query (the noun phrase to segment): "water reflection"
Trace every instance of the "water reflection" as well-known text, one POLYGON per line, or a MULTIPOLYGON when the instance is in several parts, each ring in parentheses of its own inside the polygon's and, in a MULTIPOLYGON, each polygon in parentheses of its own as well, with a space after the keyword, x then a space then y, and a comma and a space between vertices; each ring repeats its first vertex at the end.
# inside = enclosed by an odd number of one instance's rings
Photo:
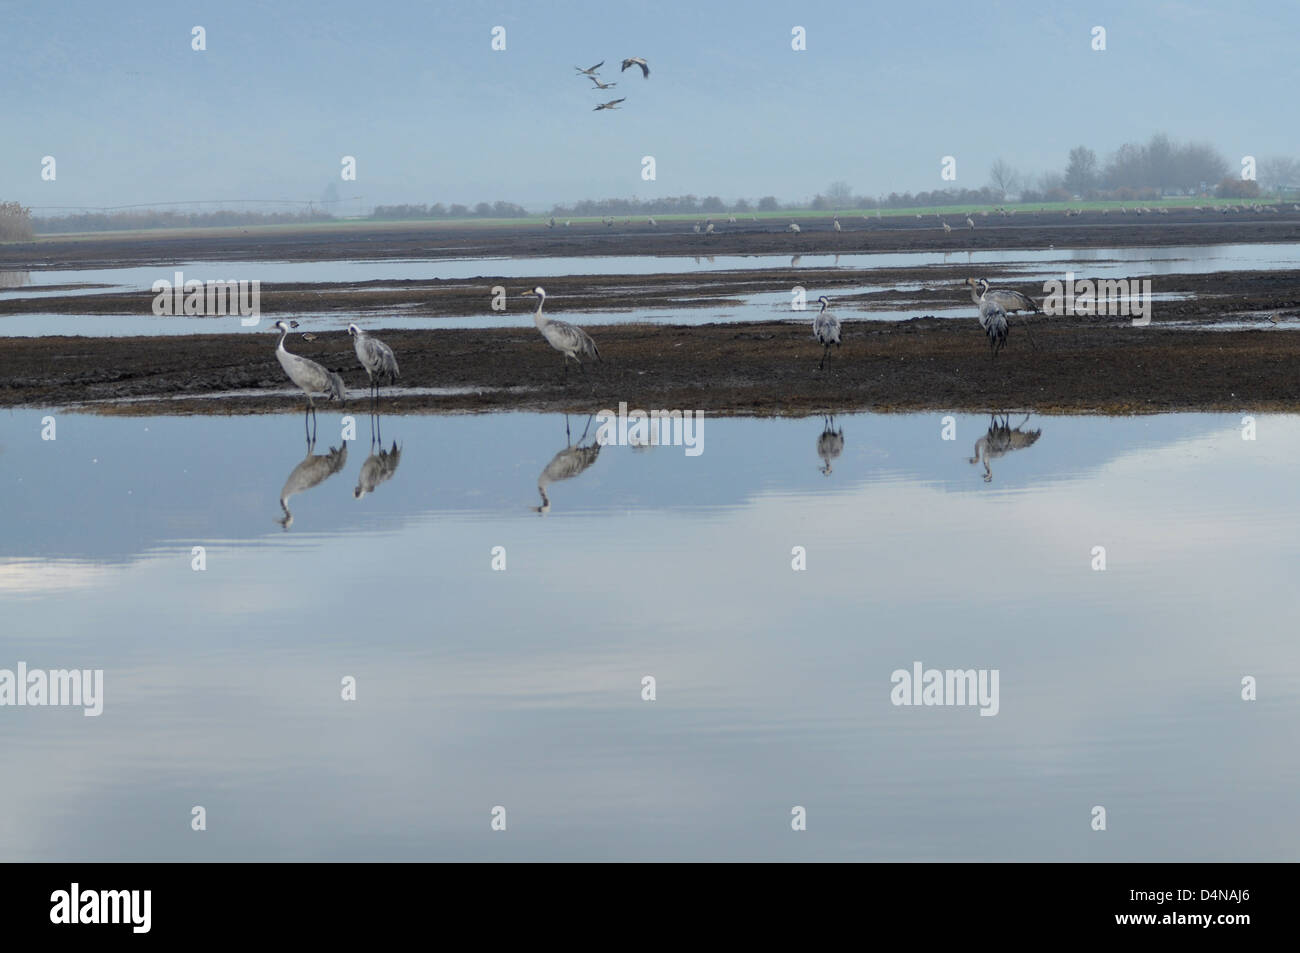
POLYGON ((582 445, 595 415, 589 415, 586 426, 575 447, 571 441, 569 421, 567 413, 565 417, 566 431, 566 447, 557 452, 538 477, 537 488, 542 501, 541 505, 533 509, 540 514, 548 514, 551 508, 551 502, 546 490, 553 483, 574 478, 585 471, 594 464, 602 448, 593 437, 590 445, 582 445))
POLYGON ((990 422, 987 432, 975 442, 974 455, 968 462, 973 465, 983 460, 984 470, 984 482, 988 483, 992 481, 991 460, 999 458, 1012 451, 1029 447, 1036 443, 1041 435, 1041 428, 1025 432, 1021 429, 1028 420, 1029 414, 1013 430, 1009 424, 1008 415, 1004 413, 1000 417, 995 413, 990 415, 990 422))
POLYGON ((331 446, 328 453, 317 455, 313 454, 315 440, 310 438, 307 442, 307 456, 293 468, 281 489, 279 502, 285 516, 276 520, 287 531, 295 519, 288 506, 289 499, 295 495, 317 486, 344 467, 347 459, 347 443, 341 440, 338 450, 331 446))
POLYGON ((829 476, 832 471, 832 461, 840 456, 844 448, 844 439, 843 428, 836 430, 833 415, 824 416, 823 429, 817 440, 817 453, 823 462, 823 466, 819 468, 823 474, 829 476))
POLYGON ((372 441, 371 454, 363 463, 354 492, 354 498, 361 499, 366 493, 373 492, 378 485, 391 479, 395 473, 400 462, 401 450, 395 440, 389 450, 384 450, 382 445, 372 441))
POLYGON ((940 413, 710 420, 703 455, 606 445, 589 472, 560 486, 560 522, 534 519, 533 480, 559 449, 588 444, 581 418, 553 414, 412 415, 399 421, 403 475, 357 503, 354 472, 298 503, 301 533, 283 533, 268 520, 271 489, 298 457, 295 416, 114 417, 68 414, 57 441, 39 442, 40 409, 0 414, 0 613, 0 666, 105 668, 106 710, 101 720, 48 709, 0 709, 6 781, 0 789, 0 855, 12 860, 573 859, 734 860, 1295 860, 1300 831, 1294 727, 1300 716, 1295 494, 1242 492, 1243 487, 1288 486, 1300 455, 1300 416, 1260 415, 1267 439, 1242 441, 1239 413, 1076 418, 996 423, 999 431, 1053 429, 1049 449, 1002 462, 996 491, 972 477, 967 448, 989 428, 990 415, 954 414, 961 450, 938 438, 940 413), (1001 670, 1001 713, 891 704, 891 672, 913 665, 1001 670), (213 789, 222 795, 222 837, 210 840, 158 817, 180 815, 213 789), (856 436, 833 461, 833 484, 808 457, 807 435, 842 430, 856 436), (1089 831, 1089 805, 1123 803, 1124 838, 1089 831), (523 822, 508 844, 487 832, 488 809, 502 801, 523 822), (788 810, 803 803, 829 834, 790 835, 788 810), (1270 693, 1255 704, 1240 700, 1240 678, 1264 672, 1270 693), (340 703, 339 678, 358 674, 362 702, 340 703), (1104 543, 1114 563, 1104 574, 1088 568, 1091 546, 1104 543), (510 571, 494 573, 486 556, 498 544, 510 550, 510 571), (209 573, 191 571, 191 546, 208 545, 209 573), (643 675, 657 675, 661 701, 641 701, 643 675), (808 546, 808 572, 791 571, 792 546, 808 546), (990 585, 984 564, 1015 585, 990 585))
POLYGON ((0 270, 0 289, 11 289, 24 287, 32 283, 31 271, 10 271, 0 270))

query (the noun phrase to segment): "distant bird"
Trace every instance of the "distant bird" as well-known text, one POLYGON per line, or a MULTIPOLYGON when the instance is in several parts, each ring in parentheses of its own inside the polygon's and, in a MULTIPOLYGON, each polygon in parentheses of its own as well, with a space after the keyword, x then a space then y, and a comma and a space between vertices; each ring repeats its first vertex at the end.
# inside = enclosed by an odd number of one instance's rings
POLYGON ((833 415, 826 415, 824 419, 824 428, 817 441, 817 453, 823 462, 823 466, 818 469, 825 475, 829 476, 832 471, 832 461, 840 456, 844 447, 843 429, 836 430, 833 415))
POLYGON ((975 229, 975 224, 972 218, 968 216, 966 219, 966 223, 969 229, 975 229))
POLYGON ((367 373, 372 393, 372 402, 377 400, 380 383, 391 384, 396 381, 400 372, 392 349, 383 342, 367 333, 355 324, 349 324, 348 331, 354 341, 354 349, 358 360, 367 373))
POLYGON ((813 331, 815 339, 824 346, 822 359, 818 369, 823 370, 826 358, 832 345, 838 348, 841 344, 841 325, 839 319, 827 310, 829 303, 828 297, 823 295, 818 298, 821 307, 813 322, 813 331))
POLYGON ((360 499, 369 492, 373 492, 378 485, 392 478, 400 462, 401 450, 394 441, 390 450, 384 450, 381 443, 377 453, 372 453, 363 464, 358 477, 358 483, 354 490, 354 499, 360 499))
POLYGON ((1275 326, 1281 323, 1281 318, 1280 313, 1276 312, 1266 315, 1264 320, 1275 326))
POLYGON ((556 225, 555 218, 551 217, 548 223, 548 227, 553 229, 556 225))
POLYGON ((973 457, 968 462, 973 465, 983 459, 985 473, 983 478, 986 483, 993 481, 989 460, 1000 457, 1013 450, 1026 448, 1033 445, 1041 435, 1041 429, 1026 431, 1020 430, 1028 420, 1028 416, 1014 429, 1010 428, 1007 417, 1004 413, 1000 422, 996 415, 992 415, 987 433, 976 441, 973 457))
POLYGON ((701 231, 701 227, 698 222, 693 225, 693 230, 695 234, 699 234, 701 231))
POLYGON ((317 335, 309 332, 305 332, 301 334, 302 339, 309 342, 317 340, 317 335))
POLYGON ((595 106, 593 111, 607 110, 612 110, 618 108, 618 104, 625 101, 626 97, 595 106))
POLYGON ((651 226, 656 226, 657 224, 654 218, 649 216, 648 220, 648 224, 651 226))
POLYGON ((791 223, 787 230, 793 233, 799 233, 801 230, 799 225, 795 223, 791 223))
POLYGON ((711 222, 706 225, 705 234, 714 234, 715 228, 711 222))
POLYGON ((952 230, 951 226, 945 221, 942 224, 945 234, 950 234, 952 230))
POLYGON ((842 228, 837 215, 833 220, 833 230, 836 232, 841 232, 842 228))
POLYGON ((346 401, 346 389, 341 377, 311 360, 285 350, 285 340, 292 327, 297 327, 299 322, 278 320, 273 327, 281 332, 275 355, 289 379, 308 396, 308 405, 304 415, 309 411, 314 423, 315 413, 313 394, 319 393, 331 400, 346 401))
POLYGON ((584 75, 593 76, 598 69, 603 65, 605 61, 602 61, 589 68, 585 69, 579 67, 575 67, 578 73, 584 75))
POLYGON ((601 360, 599 352, 592 338, 581 328, 563 321, 553 320, 542 313, 546 295, 544 289, 539 286, 530 291, 522 292, 523 296, 539 298, 534 315, 535 325, 551 346, 562 353, 564 357, 564 376, 567 381, 567 364, 570 359, 577 361, 585 376, 586 370, 583 360, 584 357, 601 360))
POLYGON ((1005 345, 1009 334, 1009 325, 1006 311, 999 305, 988 299, 985 294, 981 294, 977 299, 979 310, 979 323, 989 339, 991 360, 995 360, 998 353, 1005 345))
POLYGON ((571 225, 571 221, 567 219, 564 223, 565 228, 566 227, 570 227, 571 225))
POLYGON ((728 219, 727 223, 733 225, 737 223, 737 219, 734 215, 730 215, 728 219))
POLYGON ((594 75, 588 75, 588 78, 592 80, 595 85, 595 89, 600 90, 604 90, 612 88, 618 84, 615 82, 607 83, 603 83, 594 75))
POLYGON ((643 58, 637 57, 623 59, 620 72, 624 71, 632 66, 639 66, 643 73, 643 78, 648 78, 650 72, 647 63, 643 58))

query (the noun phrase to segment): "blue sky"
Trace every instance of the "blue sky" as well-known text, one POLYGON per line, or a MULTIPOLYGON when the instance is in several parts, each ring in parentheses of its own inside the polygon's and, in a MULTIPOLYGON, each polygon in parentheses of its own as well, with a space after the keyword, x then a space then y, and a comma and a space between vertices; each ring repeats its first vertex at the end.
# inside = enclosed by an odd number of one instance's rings
POLYGON ((584 197, 685 194, 803 199, 841 178, 863 194, 938 188, 941 156, 957 157, 957 186, 982 186, 997 156, 1030 173, 1063 167, 1068 148, 1085 142, 1101 154, 1157 131, 1213 143, 1235 164, 1242 156, 1300 155, 1300 131, 1291 120, 1300 67, 1293 46, 1300 24, 1297 5, 1225 2, 908 4, 890 5, 802 2, 608 4, 592 2, 504 3, 138 3, 128 7, 75 0, 54 5, 0 4, 0 74, 6 134, 0 145, 0 197, 39 207, 219 199, 319 199, 331 182, 367 203, 508 200, 536 208, 584 197), (591 107, 606 97, 573 71, 602 59, 624 109, 596 114, 591 107), (618 59, 636 54, 651 61, 652 77, 618 72, 618 59), (38 173, 43 155, 56 156, 58 179, 43 183, 38 173), (340 182, 340 158, 357 156, 358 180, 340 182), (205 26, 207 51, 190 50, 190 30, 205 26), (656 157, 657 181, 639 177, 644 154, 656 157), (790 49, 795 24, 807 29, 807 52, 790 49), (1092 51, 1090 30, 1106 27, 1107 51, 1092 51), (505 52, 489 48, 495 25, 507 28, 505 52))

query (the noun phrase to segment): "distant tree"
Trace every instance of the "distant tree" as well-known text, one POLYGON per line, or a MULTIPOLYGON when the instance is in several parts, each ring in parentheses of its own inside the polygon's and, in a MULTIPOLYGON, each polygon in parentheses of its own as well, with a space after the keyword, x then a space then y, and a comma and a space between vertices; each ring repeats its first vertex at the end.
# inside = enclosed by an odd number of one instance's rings
POLYGON ((1020 182, 1020 174, 1004 160, 999 157, 994 163, 990 170, 990 183, 993 189, 998 195, 1000 200, 1005 200, 1008 193, 1015 191, 1020 182))
POLYGON ((826 210, 833 207, 831 202, 825 195, 818 193, 812 200, 809 207, 814 210, 826 210))
POLYGON ((1221 180, 1216 189, 1216 196, 1223 198, 1257 198, 1261 193, 1258 183, 1253 180, 1243 180, 1238 177, 1228 176, 1221 180))
POLYGON ((19 202, 0 202, 0 241, 29 240, 34 237, 30 208, 23 207, 19 202))
POLYGON ((1257 178, 1263 188, 1271 192, 1276 192, 1281 189, 1289 188, 1293 189, 1300 188, 1300 160, 1288 157, 1270 157, 1260 162, 1257 178))
POLYGON ((779 209, 779 204, 774 196, 765 196, 759 200, 758 207, 759 211, 775 211, 779 209))
POLYGON ((454 218, 461 217, 466 217, 469 213, 469 208, 463 204, 455 203, 449 207, 448 212, 449 216, 454 218))
POLYGON ((1085 146, 1081 145, 1071 150, 1063 179, 1063 187, 1073 193, 1083 196, 1097 184, 1098 160, 1095 152, 1085 146))
POLYGON ((437 218, 446 217, 447 213, 446 207, 441 203, 434 203, 430 208, 430 217, 437 218))
POLYGON ((709 213, 720 213, 726 211, 726 206, 719 196, 707 196, 700 202, 700 210, 709 213))
POLYGON ((847 182, 837 180, 829 185, 824 195, 833 208, 846 208, 851 207, 853 200, 853 190, 847 182))
POLYGON ((746 213, 751 212, 751 205, 747 200, 740 198, 733 205, 732 210, 737 213, 746 213))

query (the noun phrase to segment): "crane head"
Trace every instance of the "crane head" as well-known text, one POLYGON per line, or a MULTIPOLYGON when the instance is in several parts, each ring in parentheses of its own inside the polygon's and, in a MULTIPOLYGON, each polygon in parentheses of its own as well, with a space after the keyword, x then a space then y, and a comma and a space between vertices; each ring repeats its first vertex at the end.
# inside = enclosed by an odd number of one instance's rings
POLYGON ((822 295, 817 299, 819 303, 823 305, 824 307, 829 305, 830 302, 828 296, 822 295))
POLYGON ((348 327, 348 332, 350 336, 355 337, 362 333, 361 330, 355 323, 351 323, 348 327))
POLYGON ((546 296, 543 288, 537 285, 534 289, 521 292, 521 296, 543 298, 546 296))

